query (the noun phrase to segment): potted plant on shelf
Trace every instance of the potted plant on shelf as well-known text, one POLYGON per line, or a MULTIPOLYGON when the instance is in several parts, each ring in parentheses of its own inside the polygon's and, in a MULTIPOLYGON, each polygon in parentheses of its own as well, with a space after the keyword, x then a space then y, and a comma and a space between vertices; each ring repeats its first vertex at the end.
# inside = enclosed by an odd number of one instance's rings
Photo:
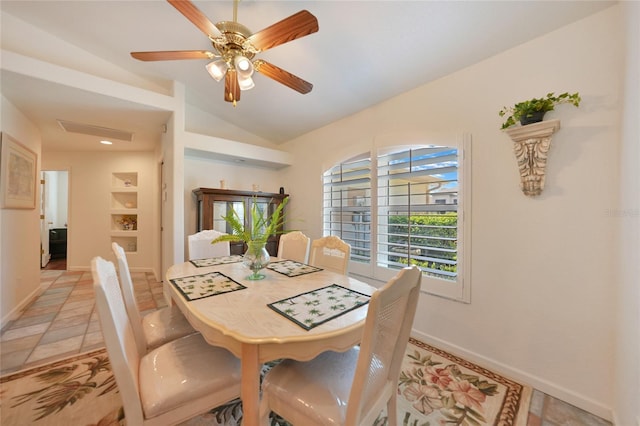
POLYGON ((240 217, 236 211, 232 208, 222 217, 231 227, 232 233, 223 235, 216 238, 210 243, 214 244, 220 242, 244 242, 247 247, 243 263, 253 272, 247 279, 254 280, 264 279, 265 275, 258 272, 269 264, 270 258, 265 246, 269 238, 275 235, 287 232, 282 230, 284 223, 284 208, 288 201, 286 197, 276 208, 270 216, 265 215, 263 209, 255 199, 251 204, 250 215, 250 227, 246 228, 244 224, 244 219, 240 217))
POLYGON ((554 110, 555 106, 564 103, 569 103, 578 107, 581 100, 578 92, 571 94, 566 92, 556 96, 552 92, 541 98, 535 98, 525 101, 517 103, 512 107, 505 107, 498 113, 502 117, 507 116, 506 120, 502 125, 501 129, 505 129, 514 125, 519 121, 523 125, 534 123, 542 120, 546 112, 554 110))

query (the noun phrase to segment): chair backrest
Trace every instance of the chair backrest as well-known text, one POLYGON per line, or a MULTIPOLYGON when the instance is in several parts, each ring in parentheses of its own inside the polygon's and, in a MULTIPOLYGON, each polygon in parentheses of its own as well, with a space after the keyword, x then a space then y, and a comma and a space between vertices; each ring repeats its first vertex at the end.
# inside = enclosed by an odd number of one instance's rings
POLYGON ((374 292, 370 300, 354 378, 348 402, 345 424, 373 424, 376 417, 397 389, 402 360, 406 349, 416 310, 422 274, 417 266, 403 268, 398 274, 382 287, 374 292))
POLYGON ((309 262, 311 265, 319 267, 346 275, 347 273, 351 246, 336 236, 326 236, 312 241, 309 262))
POLYGON ((146 354, 147 350, 147 341, 142 326, 142 318, 135 296, 134 288, 128 265, 128 261, 124 250, 117 242, 112 242, 112 250, 116 257, 118 264, 119 282, 127 314, 130 320, 136 342, 140 355, 146 354))
POLYGON ((291 231, 280 236, 277 257, 285 259, 292 260, 304 263, 308 263, 309 259, 309 252, 311 239, 301 232, 299 231, 291 231))
POLYGON ((133 332, 125 308, 119 283, 113 263, 96 256, 91 263, 94 285, 96 303, 103 335, 110 362, 123 403, 127 418, 127 424, 143 424, 143 415, 138 382, 139 367, 141 355, 138 351, 133 332))
POLYGON ((220 236, 227 234, 214 230, 204 230, 188 236, 188 256, 190 260, 209 258, 230 255, 230 247, 229 242, 220 242, 215 244, 211 244, 211 241, 220 236))

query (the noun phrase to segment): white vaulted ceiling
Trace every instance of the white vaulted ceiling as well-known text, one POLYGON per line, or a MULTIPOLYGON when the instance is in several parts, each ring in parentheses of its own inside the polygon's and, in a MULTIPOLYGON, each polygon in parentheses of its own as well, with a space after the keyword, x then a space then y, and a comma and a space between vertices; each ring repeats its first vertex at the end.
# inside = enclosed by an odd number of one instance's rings
MULTIPOLYGON (((303 9, 308 10, 318 18, 318 32, 263 52, 258 56, 313 84, 313 91, 304 95, 256 73, 254 89, 244 92, 236 108, 223 100, 224 83, 213 81, 204 68, 207 60, 140 62, 128 55, 132 51, 177 50, 211 50, 211 43, 196 27, 167 2, 159 0, 143 1, 4 1, 0 3, 2 14, 2 49, 123 83, 168 94, 173 79, 185 85, 187 103, 219 119, 275 144, 281 143, 475 63, 615 4, 608 1, 240 1, 237 20, 255 32, 303 9), (82 50, 96 60, 80 60, 82 50), (21 28, 36 28, 25 34, 21 28)), ((155 135, 170 114, 81 89, 39 80, 2 69, 2 94, 39 126, 43 136, 43 149, 75 149, 51 147, 58 142, 60 129, 55 120, 61 119, 131 131, 139 135, 155 135)), ((232 19, 233 1, 194 1, 195 5, 214 22, 232 19)), ((82 144, 82 136, 67 138, 65 143, 82 144)))

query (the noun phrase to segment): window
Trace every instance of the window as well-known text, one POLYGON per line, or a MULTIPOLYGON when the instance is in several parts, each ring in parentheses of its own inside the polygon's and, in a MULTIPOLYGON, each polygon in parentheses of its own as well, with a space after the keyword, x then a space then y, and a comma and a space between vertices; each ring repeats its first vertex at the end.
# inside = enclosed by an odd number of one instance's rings
POLYGON ((324 235, 337 235, 353 246, 349 271, 385 281, 395 275, 399 269, 409 264, 419 266, 423 272, 423 291, 464 301, 469 301, 468 269, 469 265, 470 227, 464 220, 468 215, 470 191, 466 190, 465 183, 468 179, 469 165, 468 153, 470 145, 468 140, 452 143, 380 148, 374 155, 367 153, 333 167, 324 174, 324 235))
POLYGON ((351 246, 351 261, 369 264, 371 259, 371 163, 368 153, 366 155, 335 166, 324 174, 324 200, 323 235, 337 235, 351 246))

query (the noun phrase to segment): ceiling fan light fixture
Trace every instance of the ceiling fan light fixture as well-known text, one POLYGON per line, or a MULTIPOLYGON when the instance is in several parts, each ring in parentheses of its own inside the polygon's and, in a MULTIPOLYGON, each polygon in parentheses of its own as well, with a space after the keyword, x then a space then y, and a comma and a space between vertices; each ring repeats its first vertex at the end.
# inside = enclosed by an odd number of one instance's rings
POLYGON ((222 59, 217 60, 209 63, 205 67, 211 76, 213 78, 217 81, 221 81, 224 77, 228 69, 227 63, 222 59))
POLYGON ((239 88, 243 91, 252 89, 255 85, 253 80, 250 76, 248 77, 241 77, 239 73, 238 74, 238 84, 239 88))
POLYGON ((250 61, 245 57, 242 55, 236 55, 234 59, 234 64, 237 70, 240 71, 244 72, 248 72, 252 66, 250 61))
POLYGON ((254 67, 252 63, 249 59, 242 55, 236 55, 234 58, 234 65, 238 73, 238 77, 244 77, 249 78, 253 75, 254 67))

